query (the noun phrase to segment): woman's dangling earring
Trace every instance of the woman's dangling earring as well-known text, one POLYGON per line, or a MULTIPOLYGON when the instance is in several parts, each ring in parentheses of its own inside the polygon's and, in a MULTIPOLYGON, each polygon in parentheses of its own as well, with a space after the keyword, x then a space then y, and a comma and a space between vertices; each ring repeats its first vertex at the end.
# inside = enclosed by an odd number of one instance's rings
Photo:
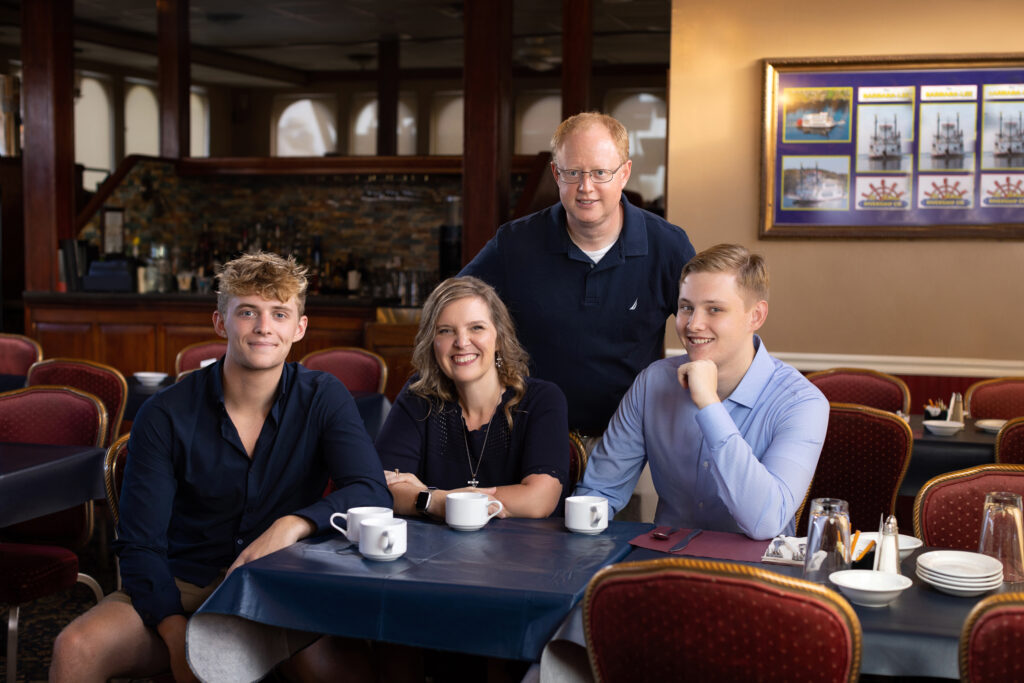
POLYGON ((495 351, 495 365, 498 370, 501 370, 503 366, 503 360, 500 352, 495 351))

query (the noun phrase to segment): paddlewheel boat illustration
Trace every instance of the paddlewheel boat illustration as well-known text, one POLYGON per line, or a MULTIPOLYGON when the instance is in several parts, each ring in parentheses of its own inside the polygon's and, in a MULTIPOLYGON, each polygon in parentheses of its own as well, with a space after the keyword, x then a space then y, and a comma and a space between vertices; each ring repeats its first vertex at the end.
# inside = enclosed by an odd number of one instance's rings
POLYGON ((795 205, 813 205, 834 200, 843 199, 845 195, 845 190, 842 184, 835 179, 826 175, 816 167, 812 169, 806 169, 801 166, 795 186, 785 194, 795 205))
POLYGON ((844 119, 836 120, 830 111, 822 111, 802 115, 796 122, 796 128, 805 133, 822 135, 828 137, 833 129, 846 123, 844 119))
POLYGON ((1024 155, 1024 113, 1019 113, 1016 121, 1009 119, 1005 121, 1001 112, 999 118, 999 131, 995 134, 994 147, 994 156, 1017 156, 1024 155))
POLYGON ((881 159, 892 158, 901 156, 902 151, 901 134, 897 126, 897 118, 894 113, 892 123, 885 122, 879 123, 876 115, 874 121, 874 131, 870 138, 869 159, 881 159))
POLYGON ((960 125, 959 114, 956 115, 956 122, 948 121, 943 122, 939 114, 936 114, 936 130, 932 142, 932 157, 960 157, 964 155, 963 131, 960 125))

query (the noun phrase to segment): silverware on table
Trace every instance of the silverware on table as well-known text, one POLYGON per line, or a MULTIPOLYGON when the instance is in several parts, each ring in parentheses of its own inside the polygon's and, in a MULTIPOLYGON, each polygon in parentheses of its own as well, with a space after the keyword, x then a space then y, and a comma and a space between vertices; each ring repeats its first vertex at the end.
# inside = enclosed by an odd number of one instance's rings
POLYGON ((650 532, 650 536, 655 539, 660 541, 667 540, 674 534, 679 531, 679 528, 674 527, 670 527, 668 531, 664 531, 659 528, 655 529, 650 532))
POLYGON ((677 552, 684 549, 688 544, 702 532, 702 529, 694 529, 681 541, 673 547, 669 549, 669 553, 677 552))

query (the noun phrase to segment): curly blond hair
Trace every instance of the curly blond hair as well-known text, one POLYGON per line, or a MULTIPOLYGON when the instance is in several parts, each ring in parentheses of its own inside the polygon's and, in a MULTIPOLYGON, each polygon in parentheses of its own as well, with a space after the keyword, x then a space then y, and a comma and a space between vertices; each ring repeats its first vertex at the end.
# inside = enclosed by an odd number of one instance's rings
POLYGON ((513 412, 525 395, 526 379, 529 375, 528 355, 518 341, 512 319, 505 305, 492 287, 478 278, 466 276, 447 279, 438 285, 428 298, 424 306, 412 356, 412 364, 420 376, 409 389, 415 394, 431 401, 438 410, 445 401, 457 401, 457 393, 454 382, 442 372, 434 352, 434 341, 437 322, 442 312, 449 304, 464 298, 477 297, 483 300, 488 307, 496 333, 496 354, 500 354, 501 362, 497 369, 500 383, 513 389, 513 397, 505 404, 504 413, 510 429, 513 423, 513 412))
POLYGON ((243 255, 224 264, 218 271, 217 307, 222 316, 226 316, 231 297, 246 296, 256 294, 266 299, 286 302, 295 296, 299 316, 303 315, 307 286, 307 269, 297 263, 293 257, 285 258, 273 253, 265 252, 257 252, 243 255))

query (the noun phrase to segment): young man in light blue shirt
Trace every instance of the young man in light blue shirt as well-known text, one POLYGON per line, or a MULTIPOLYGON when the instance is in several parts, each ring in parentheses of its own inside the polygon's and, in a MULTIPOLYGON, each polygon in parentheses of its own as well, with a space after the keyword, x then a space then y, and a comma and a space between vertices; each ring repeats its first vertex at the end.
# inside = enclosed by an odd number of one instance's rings
POLYGON ((770 356, 756 331, 765 323, 768 307, 768 275, 764 259, 738 245, 717 245, 696 255, 681 272, 676 328, 687 354, 657 361, 641 372, 621 402, 600 444, 595 448, 576 494, 605 496, 615 513, 627 504, 646 461, 659 498, 654 521, 659 525, 739 532, 759 540, 794 531, 794 516, 809 487, 826 433, 830 406, 820 391, 792 367, 770 356))

